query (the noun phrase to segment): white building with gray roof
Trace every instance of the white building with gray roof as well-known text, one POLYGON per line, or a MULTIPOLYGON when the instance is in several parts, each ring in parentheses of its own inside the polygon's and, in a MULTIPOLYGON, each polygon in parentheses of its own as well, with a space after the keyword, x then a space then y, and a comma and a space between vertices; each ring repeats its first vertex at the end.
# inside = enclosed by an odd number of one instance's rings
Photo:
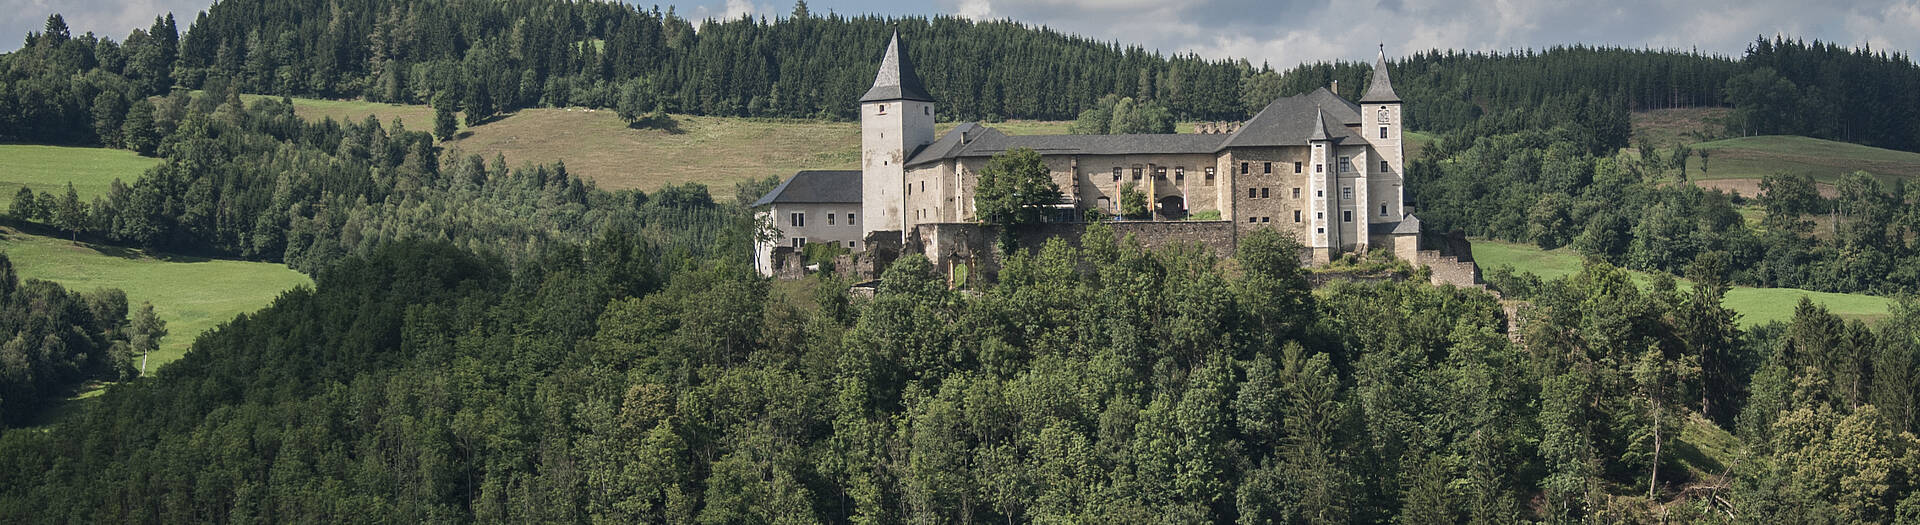
POLYGON ((1147 195, 1153 220, 1180 220, 1198 214, 1233 222, 1235 234, 1271 228, 1292 235, 1311 251, 1311 259, 1322 263, 1341 253, 1385 249, 1411 261, 1420 228, 1404 202, 1403 103, 1392 88, 1382 48, 1369 85, 1359 101, 1349 101, 1324 88, 1277 99, 1239 126, 1208 126, 1231 134, 1009 135, 979 123, 961 123, 937 138, 934 131, 936 101, 915 73, 897 33, 889 40, 872 88, 860 99, 862 132, 858 235, 850 239, 864 241, 877 234, 904 241, 905 233, 922 224, 977 222, 972 200, 978 172, 993 155, 1024 147, 1039 152, 1066 198, 1060 218, 1076 220, 1095 208, 1110 216, 1119 215, 1122 193, 1130 187, 1147 195))

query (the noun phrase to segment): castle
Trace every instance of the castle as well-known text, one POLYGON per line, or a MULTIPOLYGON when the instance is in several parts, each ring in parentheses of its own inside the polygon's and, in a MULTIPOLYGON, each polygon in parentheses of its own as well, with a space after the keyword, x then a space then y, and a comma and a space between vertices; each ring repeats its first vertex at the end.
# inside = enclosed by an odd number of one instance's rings
POLYGON ((935 251, 913 238, 933 235, 940 225, 977 224, 973 204, 978 172, 994 155, 1023 147, 1039 153, 1065 199, 1048 216, 1063 222, 1079 221, 1095 208, 1108 216, 1120 216, 1123 188, 1130 186, 1147 196, 1152 222, 1193 223, 1227 238, 1226 244, 1250 231, 1271 228, 1293 235, 1307 250, 1307 261, 1322 264, 1342 253, 1384 249, 1405 260, 1418 262, 1420 226, 1404 201, 1403 110, 1387 72, 1383 48, 1369 86, 1356 104, 1325 88, 1277 99, 1242 124, 1204 125, 1194 134, 1073 135, 1009 135, 977 123, 962 123, 936 138, 936 102, 917 77, 897 33, 889 40, 872 87, 861 98, 862 156, 859 171, 807 171, 796 174, 754 205, 782 234, 756 252, 756 267, 772 275, 774 247, 833 242, 861 252, 880 242, 935 251), (1199 213, 1210 219, 1216 212, 1219 220, 1182 221, 1199 213))

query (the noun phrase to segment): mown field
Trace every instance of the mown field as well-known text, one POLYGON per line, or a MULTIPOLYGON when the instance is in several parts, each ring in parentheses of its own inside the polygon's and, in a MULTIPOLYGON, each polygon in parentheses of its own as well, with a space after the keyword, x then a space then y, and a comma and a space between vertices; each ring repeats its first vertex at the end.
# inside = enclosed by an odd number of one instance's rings
POLYGON ((1758 179, 1770 174, 1782 173, 1807 175, 1820 182, 1831 183, 1855 171, 1866 171, 1887 182, 1895 178, 1908 178, 1920 176, 1920 153, 1907 152, 1799 136, 1757 136, 1727 139, 1697 144, 1694 149, 1711 151, 1706 172, 1699 171, 1697 161, 1689 172, 1689 178, 1713 180, 1718 179, 1758 179))
MULTIPOLYGON (((1870 295, 1820 292, 1786 288, 1764 288, 1736 287, 1729 291, 1725 299, 1726 306, 1740 314, 1740 323, 1744 327, 1791 319, 1795 307, 1801 297, 1807 297, 1842 317, 1872 323, 1889 315, 1892 300, 1870 295)), ((1579 272, 1583 258, 1568 247, 1550 251, 1542 250, 1536 246, 1479 239, 1473 241, 1473 255, 1483 272, 1502 265, 1512 266, 1516 272, 1530 272, 1544 279, 1564 277, 1579 272)), ((1641 272, 1633 272, 1637 280, 1645 286, 1650 276, 1641 272)))
POLYGON ((13 144, 0 144, 0 211, 9 208, 20 187, 25 186, 38 193, 42 192, 58 196, 64 195, 67 183, 72 182, 82 202, 89 202, 96 196, 106 196, 113 180, 117 178, 130 185, 147 169, 158 164, 160 159, 143 157, 131 151, 115 149, 13 144))
POLYGON ((121 288, 134 309, 144 302, 152 302, 157 316, 166 321, 169 332, 158 351, 148 357, 147 370, 150 374, 161 365, 180 358, 200 334, 238 315, 264 307, 283 292, 312 282, 308 277, 279 264, 150 254, 143 251, 81 243, 30 233, 11 227, 0 227, 0 250, 10 258, 20 277, 53 281, 72 289, 121 288))
MULTIPOLYGON (((491 159, 497 154, 511 164, 565 162, 569 171, 592 179, 600 188, 653 190, 665 185, 696 182, 710 186, 716 198, 730 198, 733 183, 773 175, 785 176, 804 169, 855 169, 859 161, 859 125, 855 122, 673 115, 673 125, 664 129, 631 127, 612 110, 576 108, 527 108, 473 128, 462 126, 460 136, 444 146, 491 159)), ((400 117, 410 129, 430 129, 434 112, 429 106, 293 98, 296 114, 307 119, 362 120, 371 114, 386 123, 400 117)), ((1065 133, 1072 122, 1015 120, 987 124, 1006 133, 1020 135, 1065 133)), ((1176 131, 1191 132, 1194 122, 1178 123, 1176 131)), ((936 133, 945 133, 954 123, 937 124, 936 133)), ((1424 145, 1420 136, 1408 140, 1424 145)))

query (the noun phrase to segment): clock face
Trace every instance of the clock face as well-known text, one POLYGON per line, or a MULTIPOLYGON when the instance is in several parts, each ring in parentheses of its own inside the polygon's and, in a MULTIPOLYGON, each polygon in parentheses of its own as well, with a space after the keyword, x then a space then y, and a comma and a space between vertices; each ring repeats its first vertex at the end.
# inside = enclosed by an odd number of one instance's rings
POLYGON ((1390 123, 1390 115, 1389 111, 1385 108, 1378 109, 1378 121, 1381 123, 1390 123))

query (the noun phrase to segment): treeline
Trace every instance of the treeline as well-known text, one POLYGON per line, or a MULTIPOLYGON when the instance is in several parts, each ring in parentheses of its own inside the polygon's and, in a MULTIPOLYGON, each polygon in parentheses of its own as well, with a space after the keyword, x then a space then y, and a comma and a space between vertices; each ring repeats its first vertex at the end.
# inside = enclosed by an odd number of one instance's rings
POLYGON ((1676 183, 1712 170, 1711 156, 1680 146, 1666 150, 1645 145, 1628 152, 1624 104, 1591 96, 1489 115, 1459 131, 1443 135, 1409 168, 1409 197, 1417 203, 1422 223, 1438 231, 1462 231, 1472 236, 1535 244, 1548 250, 1568 245, 1584 254, 1638 270, 1678 273, 1699 254, 1719 252, 1729 256, 1730 280, 1739 285, 1885 294, 1920 293, 1920 187, 1895 180, 1891 185, 1862 172, 1838 180, 1835 197, 1822 197, 1806 176, 1769 175, 1763 179, 1759 201, 1767 216, 1757 227, 1750 226, 1735 207, 1743 197, 1676 183))
POLYGON ((266 309, 218 328, 156 379, 112 387, 93 409, 46 432, 0 433, 0 515, 9 522, 108 521, 179 522, 289 521, 947 522, 1126 521, 1161 515, 1178 522, 1729 521, 1892 521, 1920 505, 1915 494, 1913 336, 1920 310, 1905 304, 1877 333, 1804 304, 1792 324, 1740 331, 1704 261, 1686 293, 1666 280, 1643 292, 1623 270, 1599 263, 1566 280, 1535 285, 1520 347, 1507 337, 1501 305, 1481 292, 1409 282, 1308 287, 1292 245, 1269 233, 1248 237, 1230 262, 1188 248, 1153 252, 1096 226, 1076 248, 1059 241, 1011 257, 997 284, 972 292, 951 291, 925 260, 910 255, 889 269, 875 298, 849 301, 843 283, 814 280, 773 284, 733 260, 683 260, 661 274, 613 235, 581 247, 550 243, 532 263, 516 266, 433 242, 403 241, 346 261, 266 309), (1724 464, 1679 459, 1677 435, 1696 411, 1736 428, 1752 447, 1724 464), (1700 471, 1729 472, 1732 486, 1703 496, 1700 471))
MULTIPOLYGON (((1075 119, 1108 94, 1165 107, 1176 120, 1245 119, 1275 98, 1337 83, 1340 95, 1356 100, 1369 83, 1372 64, 1342 61, 1305 64, 1279 71, 1238 60, 1206 60, 1190 55, 1165 55, 1007 22, 977 22, 949 17, 895 19, 813 14, 802 3, 786 18, 705 21, 696 33, 693 23, 673 13, 615 3, 358 0, 326 3, 303 0, 226 0, 215 3, 182 35, 170 14, 118 43, 91 34, 73 37, 56 14, 0 72, 0 136, 46 142, 119 144, 120 135, 85 117, 125 113, 142 95, 161 95, 176 87, 424 104, 465 112, 474 124, 520 108, 571 106, 615 108, 632 115, 661 111, 715 115, 849 119, 856 99, 871 82, 881 42, 896 29, 946 119, 1075 119), (81 77, 47 74, 52 67, 83 73, 81 77)), ((1624 102, 1630 110, 1730 105, 1738 111, 1726 125, 1731 134, 1803 134, 1897 149, 1920 150, 1920 75, 1908 54, 1778 38, 1757 40, 1740 60, 1690 51, 1571 46, 1501 53, 1431 50, 1398 57, 1389 64, 1414 129, 1445 132, 1470 126, 1483 116, 1589 92, 1624 102)))
POLYGON ((1878 51, 1815 41, 1810 43, 1778 37, 1773 40, 1760 39, 1750 46, 1742 62, 1742 71, 1725 84, 1726 103, 1736 109, 1728 125, 1732 133, 1803 135, 1910 151, 1920 151, 1920 68, 1912 61, 1910 53, 1878 51))
POLYGON ((454 92, 466 108, 483 114, 535 106, 615 107, 622 97, 638 97, 641 111, 658 104, 669 111, 717 115, 853 118, 859 95, 871 84, 880 48, 891 31, 901 30, 915 67, 947 115, 968 119, 1027 118, 1070 119, 1104 93, 1162 99, 1191 115, 1226 116, 1237 112, 1235 89, 1245 64, 1155 53, 1008 22, 976 22, 950 17, 889 19, 812 13, 801 2, 790 16, 777 19, 706 20, 700 27, 674 13, 619 3, 563 2, 230 0, 214 3, 182 38, 178 74, 183 85, 196 86, 207 77, 228 76, 249 92, 426 103, 437 93, 454 92))
POLYGON ((133 182, 114 181, 107 194, 83 203, 70 188, 65 195, 21 193, 9 211, 17 219, 41 222, 74 235, 179 253, 203 253, 276 261, 310 273, 347 254, 366 254, 381 243, 410 238, 438 239, 517 260, 549 241, 582 242, 614 229, 632 232, 651 246, 674 246, 701 255, 746 215, 740 210, 716 205, 705 186, 694 184, 666 188, 651 195, 638 191, 607 192, 568 172, 563 164, 509 168, 503 160, 441 152, 428 132, 408 130, 403 123, 384 124, 371 117, 360 123, 306 122, 295 116, 290 102, 263 98, 248 107, 230 90, 225 97, 179 93, 139 103, 126 123, 153 133, 154 152, 165 160, 133 182))
MULTIPOLYGON (((21 281, 6 254, 0 254, 0 337, 5 339, 0 344, 0 433, 31 419, 46 403, 66 398, 74 387, 87 380, 117 381, 131 378, 139 373, 135 363, 136 352, 148 351, 158 343, 145 332, 136 335, 134 329, 150 330, 152 325, 144 323, 137 327, 129 323, 127 299, 119 289, 101 289, 88 292, 72 292, 55 283, 32 279, 21 281)), ((149 306, 143 319, 152 319, 149 306)))

